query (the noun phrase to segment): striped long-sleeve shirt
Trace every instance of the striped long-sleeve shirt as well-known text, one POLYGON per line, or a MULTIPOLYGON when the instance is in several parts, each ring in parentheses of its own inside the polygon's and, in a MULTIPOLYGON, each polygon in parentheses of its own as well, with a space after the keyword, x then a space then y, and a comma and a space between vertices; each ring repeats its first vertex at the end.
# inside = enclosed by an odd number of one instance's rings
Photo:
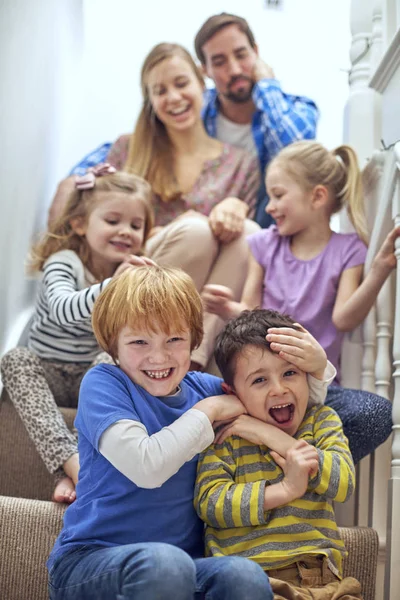
POLYGON ((90 319, 94 303, 98 296, 110 279, 107 279, 100 283, 94 283, 94 278, 85 268, 77 254, 70 250, 63 250, 52 255, 46 262, 43 269, 43 276, 37 298, 35 311, 28 339, 28 348, 40 357, 48 360, 79 363, 86 362, 92 362, 100 350, 92 330, 90 319))
POLYGON ((264 499, 265 487, 280 482, 284 476, 283 472, 272 459, 268 448, 253 444, 237 436, 228 437, 223 444, 210 446, 200 457, 195 492, 195 506, 199 515, 206 523, 206 550, 208 556, 238 555, 250 558, 262 566, 265 570, 283 567, 293 563, 308 555, 326 555, 333 573, 342 576, 342 560, 346 553, 335 521, 332 501, 345 502, 350 496, 354 487, 354 465, 340 419, 331 408, 325 406, 309 408, 295 437, 305 440, 317 449, 319 460, 318 473, 309 482, 305 495, 287 504, 264 512, 264 499))

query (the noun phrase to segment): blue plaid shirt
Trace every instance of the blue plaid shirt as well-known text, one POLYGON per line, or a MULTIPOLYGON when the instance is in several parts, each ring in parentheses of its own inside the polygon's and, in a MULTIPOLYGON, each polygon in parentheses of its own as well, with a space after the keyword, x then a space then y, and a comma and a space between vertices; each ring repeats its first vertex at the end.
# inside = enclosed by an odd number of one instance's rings
MULTIPOLYGON (((282 148, 297 140, 315 138, 317 121, 319 114, 317 107, 313 101, 305 97, 285 94, 282 90, 279 82, 274 79, 262 79, 255 84, 252 95, 256 110, 253 116, 252 126, 253 136, 259 157, 263 174, 267 165, 282 148)), ((219 108, 217 91, 214 87, 205 91, 205 104, 203 108, 203 118, 207 132, 211 137, 216 137, 216 121, 219 108)))
POLYGON ((88 168, 95 166, 101 163, 105 162, 107 156, 112 144, 111 142, 106 142, 98 147, 87 155, 77 164, 73 167, 69 174, 70 175, 83 175, 87 172, 88 168))

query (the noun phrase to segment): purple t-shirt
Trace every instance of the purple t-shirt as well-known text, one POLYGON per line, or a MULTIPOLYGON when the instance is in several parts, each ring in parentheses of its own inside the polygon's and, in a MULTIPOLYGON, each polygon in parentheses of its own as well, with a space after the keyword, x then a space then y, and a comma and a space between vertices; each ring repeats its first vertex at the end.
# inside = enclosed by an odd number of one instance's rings
POLYGON ((322 252, 310 260, 300 260, 293 255, 290 249, 290 237, 280 236, 277 227, 275 225, 251 235, 247 239, 254 258, 265 270, 263 286, 262 307, 276 310, 289 315, 304 326, 320 343, 326 351, 328 358, 336 368, 338 372, 337 380, 340 381, 340 354, 344 333, 337 330, 332 321, 332 315, 341 275, 345 269, 364 264, 367 251, 366 245, 354 234, 340 234, 333 232, 331 238, 322 252))

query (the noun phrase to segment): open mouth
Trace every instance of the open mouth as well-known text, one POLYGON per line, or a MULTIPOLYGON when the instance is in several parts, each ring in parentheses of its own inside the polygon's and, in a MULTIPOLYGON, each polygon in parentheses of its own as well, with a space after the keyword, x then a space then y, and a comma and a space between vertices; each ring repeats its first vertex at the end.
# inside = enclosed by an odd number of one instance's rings
POLYGON ((189 103, 188 105, 185 106, 178 109, 176 109, 168 111, 171 116, 175 117, 179 117, 185 114, 189 111, 190 107, 189 103))
POLYGON ((287 403, 283 404, 274 406, 269 409, 269 413, 272 418, 277 424, 282 425, 288 425, 292 422, 295 410, 295 406, 291 403, 287 403))
POLYGON ((165 380, 169 378, 174 370, 173 368, 168 368, 170 369, 158 370, 144 370, 145 375, 151 379, 160 380, 165 380))

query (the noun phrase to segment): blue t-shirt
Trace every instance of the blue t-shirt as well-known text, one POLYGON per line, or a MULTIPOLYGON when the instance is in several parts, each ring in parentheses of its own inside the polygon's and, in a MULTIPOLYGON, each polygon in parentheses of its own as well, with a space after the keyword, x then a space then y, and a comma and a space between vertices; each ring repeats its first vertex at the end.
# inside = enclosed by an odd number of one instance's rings
POLYGON ((118 366, 101 364, 88 371, 82 381, 75 425, 79 434, 80 473, 77 488, 77 500, 66 509, 63 529, 57 540, 48 560, 48 569, 64 552, 83 545, 115 546, 132 543, 163 542, 177 546, 195 557, 203 556, 203 524, 192 506, 198 456, 184 464, 175 475, 158 488, 146 489, 137 486, 121 473, 98 452, 100 438, 106 429, 118 421, 125 419, 135 420, 143 423, 150 436, 171 424, 199 401, 207 397, 223 393, 220 379, 211 375, 195 372, 188 373, 181 383, 181 392, 174 396, 159 398, 152 396, 141 387, 133 383, 118 366))

